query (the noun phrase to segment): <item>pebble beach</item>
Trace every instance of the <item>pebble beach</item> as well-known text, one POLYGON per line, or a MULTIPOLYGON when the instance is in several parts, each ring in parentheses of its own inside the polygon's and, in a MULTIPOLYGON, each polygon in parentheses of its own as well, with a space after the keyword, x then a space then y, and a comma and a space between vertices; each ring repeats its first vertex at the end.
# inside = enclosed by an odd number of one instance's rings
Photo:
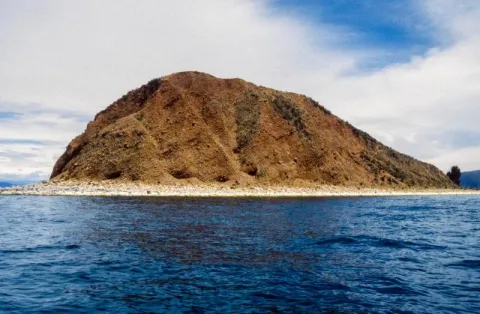
POLYGON ((452 189, 445 190, 439 189, 382 189, 329 186, 321 186, 305 188, 273 186, 265 187, 243 187, 212 185, 151 185, 139 183, 113 183, 108 181, 94 182, 72 181, 66 182, 45 182, 41 183, 0 189, 0 195, 20 195, 71 196, 146 196, 169 197, 346 197, 369 196, 410 196, 433 195, 480 195, 480 190, 452 189))

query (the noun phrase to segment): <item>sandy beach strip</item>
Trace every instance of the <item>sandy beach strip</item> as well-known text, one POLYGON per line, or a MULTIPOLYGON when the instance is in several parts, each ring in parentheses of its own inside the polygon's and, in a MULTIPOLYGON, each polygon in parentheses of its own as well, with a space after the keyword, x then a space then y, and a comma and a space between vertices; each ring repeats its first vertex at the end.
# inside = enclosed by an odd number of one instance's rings
POLYGON ((305 188, 272 186, 268 187, 237 187, 213 185, 209 186, 179 185, 149 185, 138 183, 113 183, 107 182, 47 182, 23 186, 0 189, 0 195, 20 195, 69 196, 146 196, 169 197, 347 197, 370 196, 417 196, 440 195, 480 195, 480 190, 452 189, 447 190, 435 189, 378 189, 331 186, 322 186, 305 188))

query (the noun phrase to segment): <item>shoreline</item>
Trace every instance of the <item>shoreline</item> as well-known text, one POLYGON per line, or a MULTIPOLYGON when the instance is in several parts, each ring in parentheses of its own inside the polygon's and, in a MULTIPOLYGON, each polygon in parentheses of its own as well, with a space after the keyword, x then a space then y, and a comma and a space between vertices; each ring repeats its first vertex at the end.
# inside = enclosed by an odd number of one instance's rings
POLYGON ((480 190, 452 189, 402 189, 360 188, 322 185, 314 187, 283 187, 279 186, 259 187, 239 187, 212 185, 151 185, 140 183, 82 182, 46 182, 42 183, 0 189, 0 195, 25 195, 48 196, 78 196, 121 197, 238 197, 251 197, 266 198, 270 197, 283 198, 348 197, 374 197, 403 196, 427 196, 458 195, 480 195, 480 190))

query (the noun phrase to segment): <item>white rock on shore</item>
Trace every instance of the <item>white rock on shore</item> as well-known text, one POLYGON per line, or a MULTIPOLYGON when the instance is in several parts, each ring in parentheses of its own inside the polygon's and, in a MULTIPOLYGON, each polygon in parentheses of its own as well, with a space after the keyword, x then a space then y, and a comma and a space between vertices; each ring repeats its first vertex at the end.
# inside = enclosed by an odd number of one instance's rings
POLYGON ((369 189, 365 188, 361 189, 352 187, 320 186, 313 188, 269 187, 236 187, 212 185, 199 186, 187 185, 182 186, 164 185, 149 185, 138 183, 111 183, 110 181, 100 182, 47 182, 30 185, 0 189, 0 195, 41 195, 50 196, 54 195, 75 196, 159 196, 166 197, 170 196, 193 197, 318 197, 341 196, 397 196, 440 195, 480 195, 480 190, 469 190, 459 189, 449 190, 427 189, 390 190, 386 189, 369 189))

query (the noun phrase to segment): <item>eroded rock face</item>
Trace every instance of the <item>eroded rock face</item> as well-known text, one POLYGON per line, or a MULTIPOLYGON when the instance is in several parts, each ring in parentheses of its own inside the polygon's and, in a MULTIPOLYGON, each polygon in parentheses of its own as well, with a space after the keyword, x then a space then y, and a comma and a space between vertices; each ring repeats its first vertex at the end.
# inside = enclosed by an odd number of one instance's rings
POLYGON ((300 186, 312 184, 328 184, 353 186, 452 187, 450 180, 437 168, 397 152, 383 145, 368 135, 336 117, 313 100, 301 95, 283 92, 257 86, 239 79, 219 79, 204 73, 184 72, 156 79, 124 96, 98 114, 83 133, 72 141, 53 169, 52 178, 59 180, 77 179, 84 180, 120 180, 167 184, 188 182, 237 182, 241 184, 270 184, 300 186))

